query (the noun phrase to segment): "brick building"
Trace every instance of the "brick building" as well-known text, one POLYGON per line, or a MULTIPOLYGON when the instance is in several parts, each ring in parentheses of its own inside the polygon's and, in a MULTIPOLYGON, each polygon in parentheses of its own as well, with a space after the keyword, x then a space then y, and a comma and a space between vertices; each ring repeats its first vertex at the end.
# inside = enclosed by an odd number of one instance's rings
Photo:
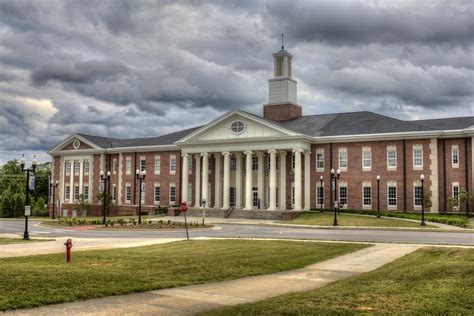
POLYGON ((207 208, 226 209, 234 205, 236 209, 285 210, 305 210, 322 207, 329 208, 336 192, 342 207, 350 209, 377 209, 377 176, 380 175, 380 210, 419 211, 422 203, 420 176, 424 175, 424 189, 430 194, 432 203, 431 212, 453 211, 448 208, 448 198, 457 195, 461 189, 472 191, 474 176, 472 169, 474 158, 474 117, 405 121, 369 112, 342 113, 304 116, 302 107, 297 104, 297 83, 291 76, 292 55, 284 49, 274 54, 274 76, 269 81, 269 103, 263 106, 263 117, 238 110, 231 111, 205 125, 158 137, 131 139, 117 139, 81 134, 72 135, 49 151, 53 161, 52 177, 59 182, 55 199, 60 201, 62 213, 70 216, 80 193, 93 204, 93 214, 100 214, 101 210, 97 195, 101 187, 100 172, 111 171, 106 191, 112 196, 112 214, 136 214, 140 187, 135 174, 136 170, 146 170, 145 184, 142 190, 142 210, 151 210, 158 206, 176 205, 183 201, 198 208, 205 198, 207 208), (340 179, 334 192, 330 188, 330 172, 332 168, 340 170, 340 179))

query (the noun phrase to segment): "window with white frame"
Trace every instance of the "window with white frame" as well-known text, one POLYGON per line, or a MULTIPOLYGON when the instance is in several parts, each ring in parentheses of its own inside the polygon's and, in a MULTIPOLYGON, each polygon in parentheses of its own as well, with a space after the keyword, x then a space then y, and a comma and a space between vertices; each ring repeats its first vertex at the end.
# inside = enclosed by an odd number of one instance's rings
POLYGON ((229 205, 231 206, 235 206, 236 200, 236 188, 234 187, 230 187, 229 190, 229 205))
POLYGON ((295 168, 295 154, 293 153, 291 157, 291 167, 293 171, 295 168))
POLYGON ((160 204, 160 200, 161 190, 159 182, 158 184, 157 182, 154 186, 154 204, 160 204))
POLYGON ((89 175, 90 169, 90 164, 88 160, 84 160, 83 165, 83 169, 84 175, 89 175))
POLYGON ((89 200, 89 189, 88 184, 84 184, 83 191, 84 200, 89 200))
POLYGON ((316 198, 317 196, 317 203, 318 207, 320 207, 324 205, 324 187, 319 185, 317 187, 316 198))
POLYGON ((175 174, 176 172, 176 155, 170 155, 170 174, 175 174))
POLYGON ((75 175, 79 175, 80 173, 80 162, 78 161, 74 161, 74 173, 75 175))
POLYGON ((396 183, 392 182, 389 182, 387 186, 387 194, 388 198, 387 200, 387 204, 389 208, 393 208, 397 206, 397 188, 396 183))
POLYGON ((291 199, 291 206, 294 207, 295 203, 295 189, 294 182, 292 182, 291 199))
POLYGON ((70 186, 71 185, 67 184, 65 186, 65 200, 70 200, 70 186))
POLYGON ((74 199, 75 201, 79 200, 80 190, 79 186, 80 185, 76 184, 74 186, 74 199))
POLYGON ((423 167, 423 150, 421 145, 414 145, 413 148, 413 165, 414 169, 422 169, 423 167))
POLYGON ((387 169, 390 170, 396 170, 397 164, 397 155, 396 146, 388 146, 387 149, 387 169))
POLYGON ((231 171, 235 171, 236 169, 236 157, 230 157, 230 169, 231 171))
POLYGON ((140 159, 140 169, 141 171, 145 171, 146 169, 146 160, 144 157, 140 159))
POLYGON ((362 166, 363 170, 368 171, 366 170, 371 170, 372 162, 371 147, 363 147, 362 152, 362 166))
POLYGON ((176 188, 175 183, 170 183, 169 196, 169 205, 175 205, 176 203, 176 188))
POLYGON ((113 160, 113 174, 116 174, 118 169, 117 159, 115 157, 113 160))
POLYGON ((324 171, 324 149, 318 149, 316 152, 316 170, 319 171, 324 171))
POLYGON ((348 202, 348 188, 346 183, 340 183, 339 186, 339 202, 342 206, 343 208, 347 208, 348 202))
POLYGON ((348 164, 347 149, 345 148, 339 148, 338 150, 338 154, 339 168, 341 171, 346 170, 347 170, 348 164))
POLYGON ((423 202, 422 189, 421 183, 418 181, 417 180, 414 184, 414 206, 417 207, 421 207, 423 202))
POLYGON ((364 183, 363 186, 363 206, 364 208, 371 207, 372 203, 372 194, 371 185, 367 183, 364 183))
POLYGON ((126 157, 126 175, 130 175, 131 173, 131 157, 126 157))
POLYGON ((66 175, 70 175, 71 167, 71 163, 68 161, 66 161, 65 164, 65 173, 66 175))
POLYGON ((126 204, 130 204, 131 200, 131 195, 132 191, 131 186, 130 184, 126 184, 125 191, 125 200, 126 204))
POLYGON ((115 203, 117 199, 117 189, 116 184, 113 184, 112 189, 112 202, 115 203))
POLYGON ((156 157, 155 155, 154 162, 154 171, 155 175, 159 175, 161 172, 161 156, 157 155, 156 157))
POLYGON ((188 174, 192 174, 193 172, 193 159, 195 159, 191 156, 192 157, 188 158, 188 167, 187 165, 188 170, 188 174))
POLYGON ((458 145, 453 145, 452 148, 452 164, 453 168, 455 168, 459 167, 459 149, 458 145))
POLYGON ((193 184, 192 183, 188 183, 188 193, 187 200, 188 204, 192 203, 193 199, 192 200, 193 194, 193 190, 192 192, 193 186, 193 184))
POLYGON ((254 156, 252 156, 252 169, 253 171, 257 171, 258 169, 258 157, 254 156))
POLYGON ((458 209, 459 203, 459 196, 460 190, 459 183, 453 183, 452 186, 452 197, 456 200, 457 204, 456 209, 458 209))

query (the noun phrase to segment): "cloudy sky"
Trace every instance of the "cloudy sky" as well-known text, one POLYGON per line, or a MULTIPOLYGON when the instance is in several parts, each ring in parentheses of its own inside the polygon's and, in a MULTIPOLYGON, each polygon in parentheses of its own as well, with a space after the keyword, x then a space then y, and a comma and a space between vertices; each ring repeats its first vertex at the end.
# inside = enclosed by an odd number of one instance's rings
POLYGON ((404 119, 411 119, 474 115, 473 95, 474 65, 474 6, 471 1, 282 1, 217 1, 213 2, 189 1, 44 1, 0 0, 0 164, 23 153, 30 157, 36 152, 43 161, 48 159, 46 151, 71 133, 80 132, 120 138, 154 136, 205 123, 231 109, 238 108, 260 114, 267 99, 267 81, 272 74, 272 53, 280 48, 280 34, 285 33, 285 48, 294 55, 293 74, 298 83, 298 101, 306 114, 311 114, 368 110, 404 119))

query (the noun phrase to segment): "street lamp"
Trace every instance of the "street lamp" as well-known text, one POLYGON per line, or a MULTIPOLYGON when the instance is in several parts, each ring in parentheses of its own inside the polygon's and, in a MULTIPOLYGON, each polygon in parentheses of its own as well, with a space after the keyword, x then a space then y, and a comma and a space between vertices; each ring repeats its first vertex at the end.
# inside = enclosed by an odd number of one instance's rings
POLYGON ((337 188, 337 181, 340 177, 340 171, 339 167, 335 173, 335 171, 333 167, 331 170, 331 183, 333 183, 333 187, 335 192, 335 201, 332 202, 333 205, 332 206, 334 209, 334 217, 333 226, 338 226, 337 219, 337 212, 339 205, 338 201, 337 188))
POLYGON ((141 201, 142 187, 142 183, 144 182, 146 174, 146 170, 140 171, 138 168, 136 171, 136 177, 138 181, 139 179, 139 200, 138 217, 139 215, 138 223, 141 224, 141 201))
POLYGON ((110 171, 107 171, 106 175, 102 169, 100 172, 100 178, 101 180, 104 184, 102 207, 103 217, 103 223, 105 226, 106 220, 106 201, 107 195, 106 197, 107 191, 107 181, 111 180, 110 179, 111 174, 110 171))
POLYGON ((376 176, 377 182, 377 218, 378 218, 382 217, 380 215, 380 179, 381 179, 380 175, 378 175, 376 176))
POLYGON ((50 190, 52 193, 52 218, 54 221, 55 217, 55 190, 58 185, 59 182, 56 179, 55 183, 53 180, 51 180, 50 185, 50 190))
POLYGON ((321 202, 320 207, 320 211, 322 214, 323 210, 323 207, 324 201, 322 193, 321 195, 323 188, 323 175, 321 175, 320 178, 320 191, 319 193, 321 202))
POLYGON ((33 184, 31 187, 30 184, 30 172, 34 174, 36 168, 38 164, 38 162, 35 155, 34 158, 33 157, 31 168, 25 168, 26 162, 26 161, 23 154, 22 158, 20 160, 20 164, 22 171, 22 172, 26 172, 27 177, 26 182, 26 187, 25 185, 26 190, 25 211, 25 229, 23 237, 23 240, 29 240, 28 223, 28 217, 30 214, 31 210, 29 194, 30 188, 34 189, 33 184), (28 213, 27 211, 28 208, 28 213))
POLYGON ((420 224, 421 226, 425 226, 426 225, 424 219, 424 175, 422 174, 420 175, 421 185, 421 191, 422 209, 422 219, 420 224))

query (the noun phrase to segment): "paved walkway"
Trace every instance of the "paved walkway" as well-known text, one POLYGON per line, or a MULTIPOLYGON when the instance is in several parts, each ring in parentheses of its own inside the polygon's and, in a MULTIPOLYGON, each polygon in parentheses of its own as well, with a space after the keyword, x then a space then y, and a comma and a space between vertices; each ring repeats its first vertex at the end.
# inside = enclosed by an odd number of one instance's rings
POLYGON ((301 269, 254 277, 250 277, 229 281, 190 286, 96 299, 78 302, 46 306, 34 309, 14 311, 5 313, 11 315, 156 315, 190 315, 222 307, 257 301, 291 292, 306 291, 321 287, 329 283, 355 275, 370 271, 412 252, 422 246, 416 245, 390 244, 376 244, 374 246, 305 267, 301 269))

